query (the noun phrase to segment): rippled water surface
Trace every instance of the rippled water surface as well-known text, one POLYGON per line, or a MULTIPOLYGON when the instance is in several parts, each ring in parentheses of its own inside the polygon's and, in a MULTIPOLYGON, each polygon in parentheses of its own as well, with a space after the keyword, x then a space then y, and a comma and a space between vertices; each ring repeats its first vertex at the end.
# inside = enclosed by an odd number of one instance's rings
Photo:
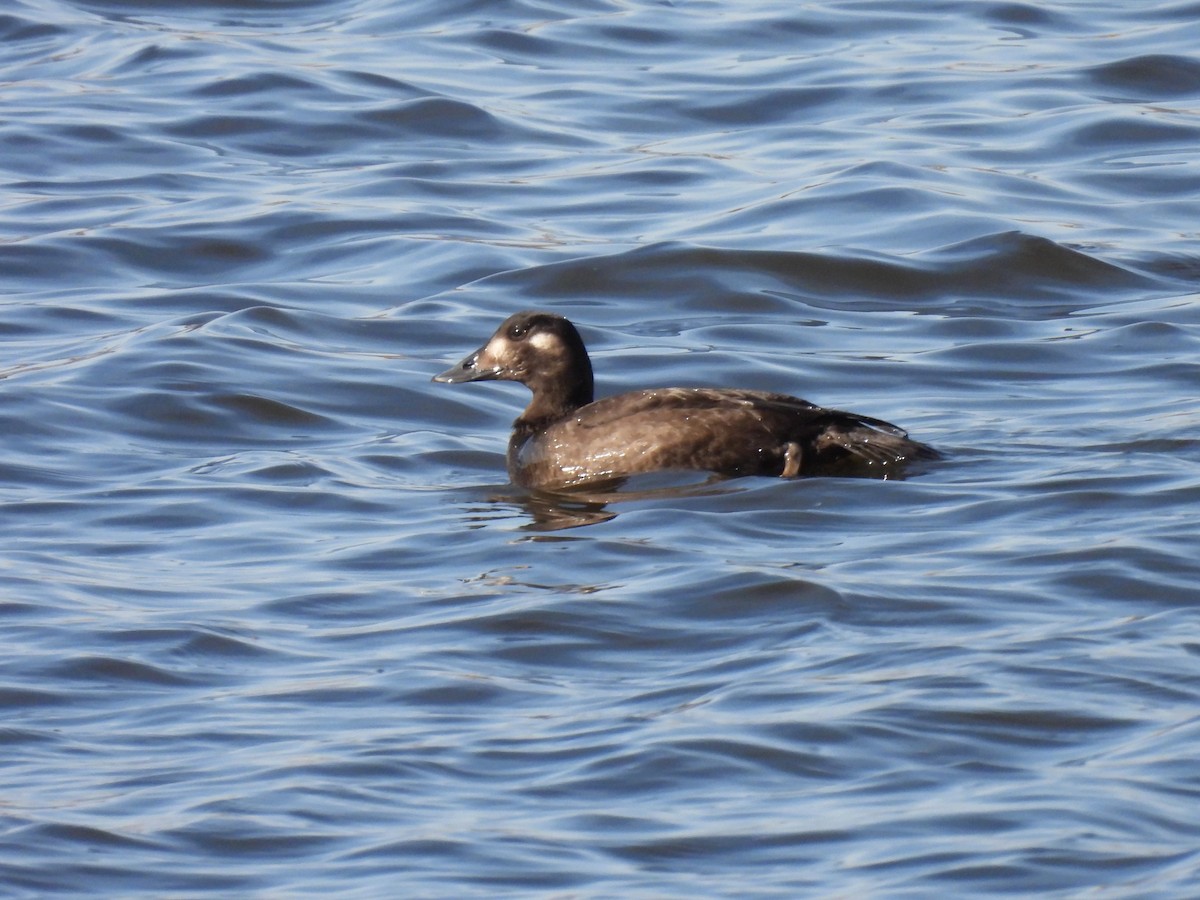
POLYGON ((6 897, 95 892, 121 896, 1195 896, 1200 884, 1200 406, 1200 5, 1188 2, 656 2, 637 0, 198 2, 9 0, 0 13, 0 630, 0 884, 6 897), (515 385, 436 386, 429 377, 480 343, 505 315, 535 306, 575 319, 593 352, 602 394, 644 385, 705 384, 779 390, 900 423, 948 458, 908 481, 750 479, 563 502, 526 494, 505 482, 503 446, 527 392, 515 385))

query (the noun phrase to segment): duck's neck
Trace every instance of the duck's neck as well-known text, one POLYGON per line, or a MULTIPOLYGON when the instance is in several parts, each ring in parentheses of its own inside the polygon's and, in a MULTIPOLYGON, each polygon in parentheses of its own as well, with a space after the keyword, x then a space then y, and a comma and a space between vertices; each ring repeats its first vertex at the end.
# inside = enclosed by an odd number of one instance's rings
POLYGON ((568 417, 578 409, 592 402, 594 393, 594 381, 590 364, 585 357, 571 372, 559 373, 527 383, 533 395, 529 404, 514 424, 515 429, 531 432, 542 430, 555 422, 568 417))

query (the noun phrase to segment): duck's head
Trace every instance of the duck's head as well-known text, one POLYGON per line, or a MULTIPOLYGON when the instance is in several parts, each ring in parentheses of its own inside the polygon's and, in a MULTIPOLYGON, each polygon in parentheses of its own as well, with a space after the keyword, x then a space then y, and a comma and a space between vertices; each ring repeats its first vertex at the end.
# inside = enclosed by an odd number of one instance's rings
POLYGON ((484 345, 449 369, 433 377, 432 381, 451 384, 487 380, 508 380, 523 383, 534 392, 534 401, 530 408, 547 405, 546 413, 572 409, 590 402, 593 396, 593 375, 586 348, 574 325, 564 317, 549 312, 523 311, 507 318, 484 345))

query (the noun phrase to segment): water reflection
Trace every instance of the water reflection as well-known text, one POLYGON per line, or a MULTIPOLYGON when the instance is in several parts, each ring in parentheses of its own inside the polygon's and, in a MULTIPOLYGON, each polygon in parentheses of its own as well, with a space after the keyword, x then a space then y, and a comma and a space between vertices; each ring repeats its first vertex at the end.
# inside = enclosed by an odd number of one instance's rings
MULTIPOLYGON (((571 529, 610 521, 620 513, 615 504, 707 497, 739 493, 747 490, 748 480, 703 472, 665 471, 599 481, 557 491, 525 490, 510 484, 485 489, 483 505, 473 505, 467 508, 469 528, 480 528, 499 519, 514 518, 513 511, 527 522, 517 527, 520 531, 548 532, 571 529)), ((902 465, 845 467, 813 477, 832 477, 897 481, 927 472, 935 460, 910 460, 902 465)))
POLYGON ((511 514, 500 510, 515 510, 525 523, 517 527, 522 531, 550 532, 598 524, 616 518, 618 510, 610 508, 613 504, 729 494, 743 491, 737 480, 704 473, 682 472, 661 472, 600 481, 561 491, 528 491, 511 485, 487 490, 485 506, 473 506, 467 510, 470 527, 480 527, 499 518, 512 518, 511 514))

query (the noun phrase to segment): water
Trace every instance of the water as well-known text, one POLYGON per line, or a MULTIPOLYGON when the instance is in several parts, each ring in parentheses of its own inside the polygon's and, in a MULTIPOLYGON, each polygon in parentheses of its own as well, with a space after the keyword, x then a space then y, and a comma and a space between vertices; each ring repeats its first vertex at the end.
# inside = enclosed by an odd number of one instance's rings
POLYGON ((1198 537, 1200 336, 1200 8, 1193 3, 814 3, 507 2, 11 0, 0 17, 0 336, 0 623, 3 630, 0 879, 4 895, 236 896, 1194 896, 1200 883, 1198 537), (517 385, 430 385, 430 376, 477 345, 507 313, 549 307, 576 320, 593 350, 601 394, 659 383, 776 389, 900 423, 948 456, 928 473, 900 482, 754 479, 602 503, 548 504, 504 483, 506 429, 526 397, 517 385))

